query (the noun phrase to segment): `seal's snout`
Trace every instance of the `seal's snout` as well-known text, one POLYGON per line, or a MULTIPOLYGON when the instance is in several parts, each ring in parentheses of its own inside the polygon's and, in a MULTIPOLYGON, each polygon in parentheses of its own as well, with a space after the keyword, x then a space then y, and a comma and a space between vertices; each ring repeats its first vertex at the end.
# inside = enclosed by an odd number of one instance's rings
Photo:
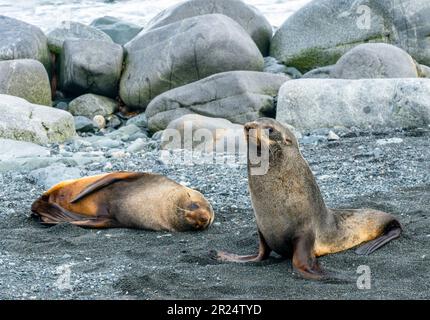
POLYGON ((186 215, 185 216, 188 222, 194 229, 201 230, 208 228, 212 222, 213 218, 213 216, 210 211, 204 209, 200 209, 198 210, 186 213, 186 215))
POLYGON ((209 204, 203 203, 193 202, 187 205, 187 209, 185 211, 185 218, 188 224, 192 229, 197 230, 203 230, 208 228, 212 223, 214 219, 214 213, 212 208, 209 204))

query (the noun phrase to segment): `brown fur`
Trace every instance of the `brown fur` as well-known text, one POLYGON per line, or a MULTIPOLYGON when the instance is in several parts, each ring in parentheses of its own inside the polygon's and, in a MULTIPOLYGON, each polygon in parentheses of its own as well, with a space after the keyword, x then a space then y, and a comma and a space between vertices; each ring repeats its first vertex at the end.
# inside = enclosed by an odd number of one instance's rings
MULTIPOLYGON (((278 122, 272 119, 261 119, 245 125, 245 132, 248 138, 249 144, 254 143, 269 146, 269 171, 264 175, 252 175, 248 164, 249 178, 249 185, 253 207, 260 236, 260 261, 263 251, 265 257, 272 250, 283 256, 292 257, 294 268, 306 278, 315 279, 325 279, 325 272, 319 267, 316 257, 346 250, 364 243, 369 242, 368 246, 364 252, 370 253, 389 241, 399 236, 401 228, 400 224, 391 214, 371 209, 343 210, 330 209, 326 207, 318 186, 309 166, 302 156, 296 139, 292 132, 278 122), (262 130, 270 128, 273 132, 268 135, 262 135, 262 130)), ((219 260, 240 262, 249 261, 256 261, 256 256, 249 260, 227 253, 221 252, 217 255, 219 260)))
POLYGON ((44 224, 55 224, 63 222, 67 222, 84 227, 96 228, 119 227, 143 229, 175 231, 202 230, 210 226, 214 219, 214 215, 211 205, 199 192, 183 186, 161 175, 147 173, 117 172, 61 182, 46 192, 37 200, 33 203, 32 211, 44 224))

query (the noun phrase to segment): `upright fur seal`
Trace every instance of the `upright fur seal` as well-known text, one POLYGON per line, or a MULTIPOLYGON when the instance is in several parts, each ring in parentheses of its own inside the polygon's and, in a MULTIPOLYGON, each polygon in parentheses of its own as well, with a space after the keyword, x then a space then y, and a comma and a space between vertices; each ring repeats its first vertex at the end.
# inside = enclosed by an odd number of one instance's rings
POLYGON ((388 213, 370 209, 330 209, 326 207, 318 186, 309 166, 301 154, 295 137, 292 132, 278 122, 272 119, 263 118, 245 125, 245 133, 248 140, 248 150, 252 147, 260 151, 265 147, 269 148, 269 164, 267 173, 263 175, 251 175, 252 165, 249 160, 251 155, 248 151, 248 165, 249 185, 260 241, 258 254, 249 256, 240 256, 223 252, 217 252, 217 258, 222 261, 243 262, 260 261, 267 258, 272 250, 285 257, 292 257, 293 267, 305 278, 318 280, 330 278, 326 272, 320 268, 316 257, 339 252, 363 244, 355 251, 359 254, 370 254, 391 240, 400 236, 402 230, 399 221, 388 213))
POLYGON ((210 226, 214 218, 214 213, 210 204, 201 193, 181 185, 161 175, 149 173, 127 172, 117 172, 61 182, 43 194, 32 206, 33 215, 40 218, 41 223, 51 225, 66 222, 82 227, 95 228, 102 228, 121 227, 156 230, 179 231, 204 230, 210 226))

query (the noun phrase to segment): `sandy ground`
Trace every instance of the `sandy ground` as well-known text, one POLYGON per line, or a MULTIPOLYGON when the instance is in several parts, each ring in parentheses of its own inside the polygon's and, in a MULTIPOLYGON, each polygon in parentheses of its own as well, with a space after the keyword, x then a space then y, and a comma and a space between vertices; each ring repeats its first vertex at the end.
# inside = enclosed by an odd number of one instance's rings
MULTIPOLYGON (((320 283, 301 279, 292 273, 291 261, 281 259, 275 255, 265 262, 239 265, 219 263, 210 259, 209 250, 220 249, 241 253, 254 253, 257 249, 256 229, 247 187, 246 168, 242 166, 197 165, 167 167, 159 164, 151 152, 145 157, 115 161, 113 170, 126 169, 161 172, 178 181, 184 181, 203 192, 213 204, 216 214, 216 222, 208 231, 197 233, 165 233, 123 229, 101 230, 86 230, 69 225, 60 225, 46 229, 29 218, 31 202, 44 190, 33 182, 26 173, 7 173, 0 176, 0 299, 241 299, 430 299, 430 133, 425 131, 394 132, 379 136, 371 135, 352 138, 343 137, 339 142, 322 142, 317 145, 303 145, 303 152, 317 177, 328 206, 336 207, 372 207, 390 212, 398 216, 404 227, 404 233, 401 238, 390 243, 370 256, 359 256, 350 251, 320 258, 322 266, 332 270, 339 270, 356 277, 357 266, 368 265, 371 271, 371 290, 359 290, 355 283, 320 283), (402 143, 378 144, 377 139, 402 138, 402 143)), ((92 167, 91 173, 102 169, 92 167)))

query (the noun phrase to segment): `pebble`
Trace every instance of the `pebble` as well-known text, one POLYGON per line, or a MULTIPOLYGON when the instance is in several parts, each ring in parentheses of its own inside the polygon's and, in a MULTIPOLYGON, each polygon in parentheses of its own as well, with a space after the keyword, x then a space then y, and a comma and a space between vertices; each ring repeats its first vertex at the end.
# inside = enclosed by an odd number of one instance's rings
POLYGON ((140 138, 139 138, 133 142, 127 149, 128 152, 132 153, 137 152, 143 150, 146 144, 146 141, 144 139, 140 138))
POLYGON ((109 171, 113 169, 113 166, 111 162, 107 162, 103 168, 104 171, 109 171))
POLYGON ((332 131, 331 130, 328 134, 327 139, 329 141, 336 141, 340 140, 340 138, 337 134, 332 131))
POLYGON ((101 129, 105 128, 106 124, 106 122, 105 118, 101 115, 96 115, 95 117, 94 115, 93 122, 96 123, 98 128, 101 129))
POLYGON ((376 142, 376 144, 380 145, 395 144, 399 144, 403 142, 403 139, 399 138, 391 138, 387 139, 378 139, 376 142))
POLYGON ((113 158, 118 159, 125 158, 127 155, 127 153, 122 150, 118 150, 120 151, 115 151, 110 153, 109 155, 113 158))

